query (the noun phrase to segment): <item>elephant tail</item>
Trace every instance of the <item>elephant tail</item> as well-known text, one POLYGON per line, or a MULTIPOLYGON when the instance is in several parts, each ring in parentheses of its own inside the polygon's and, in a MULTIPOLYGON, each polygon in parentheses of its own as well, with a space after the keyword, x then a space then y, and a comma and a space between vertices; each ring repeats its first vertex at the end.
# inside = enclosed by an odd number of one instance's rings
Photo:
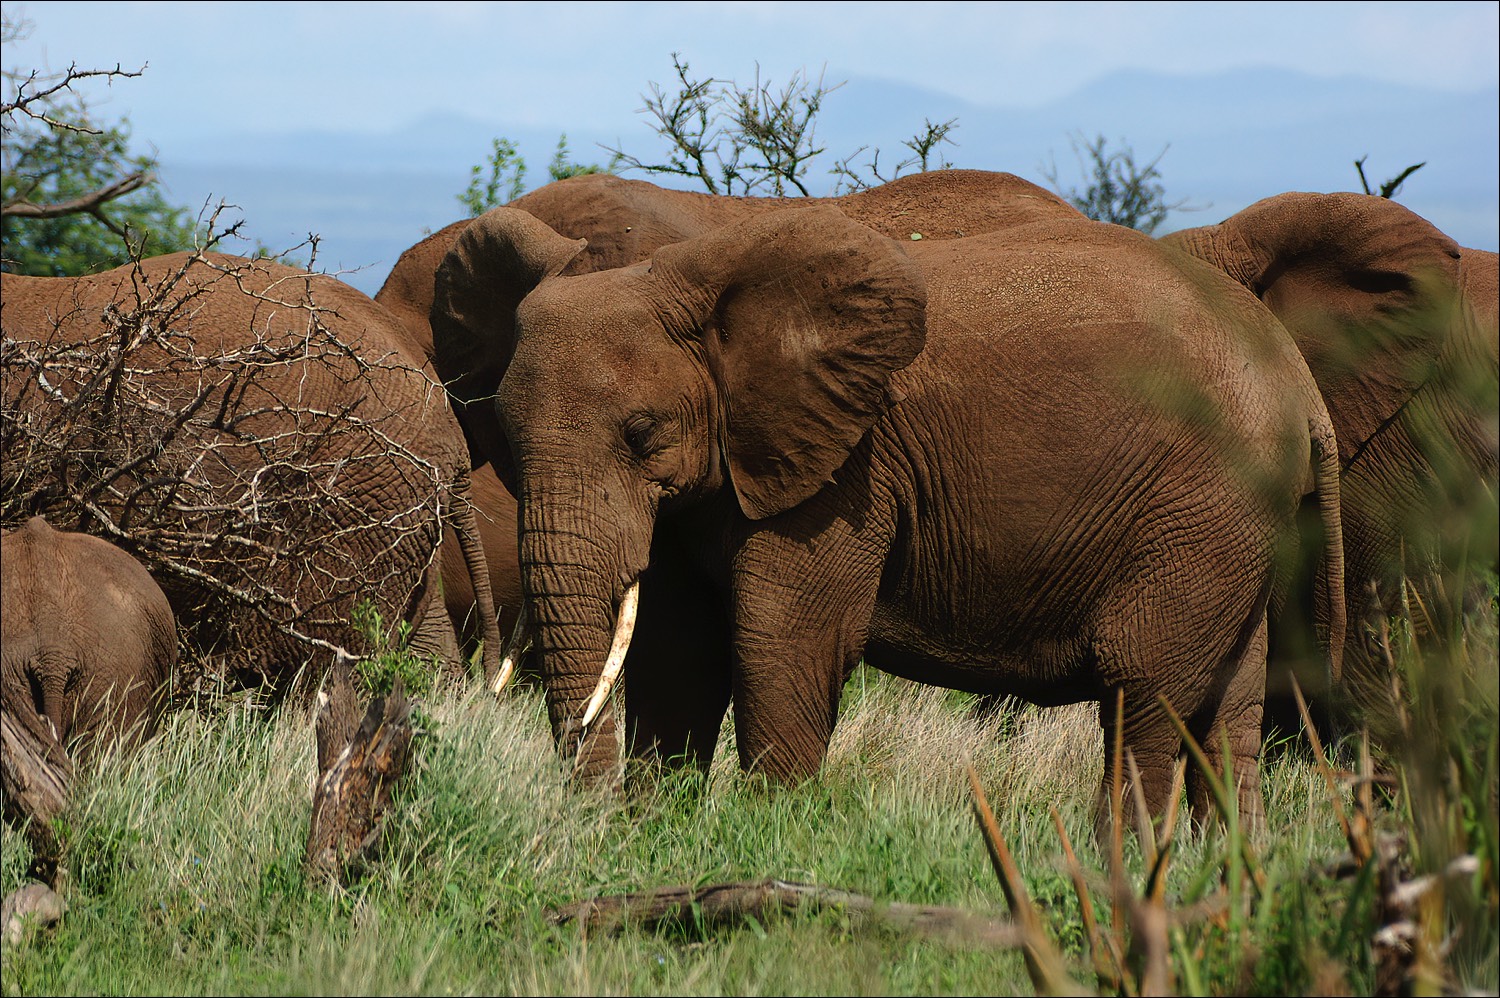
POLYGON ((1324 549, 1321 564, 1327 620, 1327 659, 1331 690, 1341 682, 1343 657, 1347 628, 1344 552, 1340 498, 1339 456, 1337 442, 1331 422, 1325 412, 1309 423, 1312 448, 1314 481, 1323 533, 1324 549))
POLYGON ((479 531, 477 519, 469 494, 469 478, 465 474, 454 488, 451 498, 451 524, 458 539, 472 587, 481 630, 483 675, 487 684, 493 682, 499 669, 502 640, 487 561, 479 531))

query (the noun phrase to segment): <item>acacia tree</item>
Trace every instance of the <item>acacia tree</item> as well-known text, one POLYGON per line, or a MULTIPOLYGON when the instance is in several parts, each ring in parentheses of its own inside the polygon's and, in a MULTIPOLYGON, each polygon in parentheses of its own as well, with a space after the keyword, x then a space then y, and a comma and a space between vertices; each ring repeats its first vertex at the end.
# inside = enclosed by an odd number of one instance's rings
MULTIPOLYGON (((524 193, 527 165, 514 142, 502 136, 492 140, 492 151, 486 163, 474 165, 471 169, 471 180, 467 189, 456 197, 474 218, 493 207, 505 204, 524 193)), ((577 163, 571 159, 566 134, 562 134, 548 166, 548 179, 555 181, 579 175, 616 172, 619 160, 616 156, 605 166, 577 163)))
MULTIPOLYGON (((168 204, 157 186, 154 158, 130 152, 130 129, 127 120, 111 125, 100 124, 75 86, 86 81, 135 78, 143 71, 80 69, 74 64, 58 74, 12 68, 4 69, 5 94, 0 110, 0 264, 5 271, 42 276, 62 276, 118 267, 143 254, 160 254, 193 247, 196 227, 187 210, 168 204)), ((7 13, 0 22, 0 39, 9 44, 27 36, 31 23, 13 20, 7 13)))
MULTIPOLYGON (((683 177, 700 182, 709 193, 732 195, 810 196, 807 177, 811 164, 827 150, 816 139, 816 120, 826 97, 844 84, 826 84, 821 74, 815 82, 801 72, 794 73, 786 85, 776 90, 769 79, 763 80, 757 64, 754 83, 746 88, 732 80, 711 77, 695 79, 687 61, 674 52, 671 57, 678 84, 671 92, 652 81, 641 112, 653 120, 652 129, 671 144, 664 162, 648 162, 619 148, 609 148, 617 163, 652 174, 683 177)), ((837 162, 829 172, 839 177, 835 191, 863 189, 871 183, 860 174, 867 171, 875 183, 883 183, 915 168, 920 171, 950 166, 938 147, 953 143, 949 133, 958 126, 955 118, 936 125, 929 119, 922 130, 903 143, 913 154, 898 162, 887 177, 880 172, 878 148, 873 149, 869 162, 858 166, 855 161, 871 147, 861 147, 837 162)))
POLYGON ((1166 219, 1170 211, 1186 209, 1187 200, 1167 203, 1158 166, 1168 147, 1147 163, 1138 166, 1132 148, 1122 140, 1121 148, 1111 151, 1104 136, 1099 135, 1091 142, 1078 133, 1070 140, 1081 171, 1085 176, 1087 185, 1081 192, 1077 186, 1065 191, 1060 184, 1055 160, 1041 172, 1055 190, 1087 216, 1096 220, 1122 225, 1150 234, 1166 219))

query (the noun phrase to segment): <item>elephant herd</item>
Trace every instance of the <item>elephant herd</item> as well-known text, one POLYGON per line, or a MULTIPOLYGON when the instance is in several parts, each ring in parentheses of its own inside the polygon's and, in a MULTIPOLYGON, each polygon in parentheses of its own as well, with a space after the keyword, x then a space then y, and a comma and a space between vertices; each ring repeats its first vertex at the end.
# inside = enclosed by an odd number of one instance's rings
MULTIPOLYGON (((1371 626, 1414 600, 1442 627, 1465 611, 1449 569, 1463 559, 1495 565, 1493 522, 1497 472, 1497 255, 1459 246, 1398 203, 1361 194, 1281 194, 1217 224, 1157 239, 1088 219, 1058 197, 1007 173, 943 169, 833 199, 736 198, 674 191, 609 175, 571 177, 432 235, 404 253, 373 302, 333 280, 274 264, 201 254, 78 279, 3 278, 6 436, 47 423, 54 400, 81 391, 79 367, 31 361, 48 344, 107 351, 123 308, 172 276, 190 304, 135 327, 130 370, 160 412, 179 413, 168 451, 189 462, 165 501, 174 510, 204 507, 207 494, 254 506, 253 529, 198 529, 219 563, 243 566, 209 600, 187 557, 143 557, 158 578, 112 566, 122 552, 31 521, 4 536, 4 708, 45 713, 59 734, 99 725, 97 701, 67 693, 91 686, 157 690, 175 661, 171 610, 195 648, 219 648, 273 680, 334 647, 362 648, 348 623, 361 600, 410 625, 418 646, 457 666, 479 645, 494 682, 502 626, 540 679, 559 752, 582 780, 614 780, 623 754, 635 766, 707 766, 730 709, 742 766, 788 782, 814 774, 824 758, 848 674, 860 661, 919 682, 1049 704, 1099 701, 1107 763, 1118 741, 1133 758, 1148 806, 1164 807, 1181 741, 1170 712, 1201 742, 1228 744, 1246 819, 1258 820, 1263 713, 1293 673, 1316 692, 1370 711, 1384 688, 1371 626), (272 338, 283 366, 244 372, 248 347, 272 338), (182 367, 173 329, 221 363, 182 367), (289 457, 271 444, 311 436, 320 444, 289 457), (607 703, 623 680, 623 730, 607 703), (66 634, 40 652, 42 623, 66 634)), ((31 509, 144 551, 154 523, 135 507, 163 490, 137 466, 97 487, 71 480, 30 486, 31 509)), ((161 698, 118 698, 114 723, 149 723, 161 698)), ((1209 806, 1202 780, 1189 787, 1196 811, 1209 806)))

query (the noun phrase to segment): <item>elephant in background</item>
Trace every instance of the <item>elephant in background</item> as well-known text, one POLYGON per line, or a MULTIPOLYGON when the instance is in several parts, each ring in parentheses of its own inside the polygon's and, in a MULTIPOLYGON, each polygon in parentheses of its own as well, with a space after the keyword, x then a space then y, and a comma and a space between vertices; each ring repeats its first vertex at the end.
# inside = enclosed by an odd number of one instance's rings
MULTIPOLYGON (((516 209, 495 209, 466 227, 438 271, 433 317, 437 372, 470 408, 494 398, 494 427, 476 436, 519 494, 521 572, 533 615, 551 725, 562 753, 585 779, 610 778, 617 749, 611 711, 599 709, 623 663, 628 751, 635 760, 707 766, 731 699, 741 765, 784 781, 807 777, 822 763, 848 672, 860 660, 920 682, 1053 704, 1099 700, 1107 758, 1112 757, 1115 693, 1123 694, 1123 735, 1153 811, 1165 805, 1180 741, 1157 701, 1166 698, 1205 744, 1228 738, 1247 821, 1262 814, 1258 777, 1267 608, 1303 497, 1314 496, 1323 515, 1328 592, 1343 590, 1333 427, 1306 365, 1271 314, 1229 279, 1137 233, 1041 205, 991 234, 946 241, 891 240, 828 205, 760 214, 658 250, 643 264, 567 277, 587 245, 516 209)), ((1335 672, 1342 640, 1342 605, 1330 600, 1335 672)))
POLYGON ((9 716, 34 715, 46 721, 58 746, 83 753, 122 738, 133 741, 154 735, 163 709, 167 684, 178 657, 175 617, 165 595, 143 566, 117 546, 91 535, 56 531, 40 516, 0 537, 0 695, 9 716))
MULTIPOLYGON (((608 174, 585 175, 554 182, 516 199, 507 207, 526 211, 566 237, 587 239, 587 246, 567 264, 564 274, 573 275, 629 265, 645 259, 660 247, 704 234, 724 224, 763 212, 827 202, 881 233, 901 240, 957 238, 1052 215, 1080 217, 1073 207, 1054 194, 1010 174, 971 170, 945 170, 911 175, 859 193, 831 199, 732 197, 669 189, 608 174)), ((459 417, 471 439, 471 455, 475 468, 473 495, 497 601, 502 605, 502 628, 512 629, 522 596, 515 543, 515 500, 483 468, 490 450, 477 442, 480 437, 499 437, 491 405, 468 406, 469 390, 455 384, 459 417)), ((375 297, 408 327, 412 351, 430 359, 433 355, 432 306, 436 271, 473 220, 466 218, 430 235, 403 253, 375 297)), ((467 257, 475 271, 473 279, 490 293, 518 302, 525 291, 501 286, 505 247, 490 247, 489 257, 471 250, 467 257)), ((462 570, 454 557, 444 556, 444 592, 450 616, 462 629, 474 614, 462 570)), ((459 363, 448 366, 462 378, 474 376, 459 363)))
POLYGON ((96 275, 74 278, 3 276, 4 384, 6 522, 39 513, 122 543, 153 570, 193 648, 224 663, 240 680, 281 684, 316 656, 339 647, 357 654, 369 646, 353 617, 368 604, 386 626, 409 623, 413 650, 461 668, 456 638, 439 601, 439 544, 443 525, 455 527, 487 629, 487 671, 495 671, 500 643, 483 551, 467 493, 470 470, 464 438, 443 393, 406 345, 407 333, 394 315, 336 279, 267 261, 197 252, 159 257, 96 275))
MULTIPOLYGON (((1373 641, 1383 621, 1410 608, 1419 624, 1449 634, 1472 591, 1455 574, 1464 565, 1494 568, 1497 562, 1496 515, 1500 351, 1497 347, 1497 259, 1494 253, 1461 248, 1424 219, 1391 200, 1360 194, 1286 193, 1259 202, 1216 225, 1176 232, 1163 240, 1222 270, 1256 295, 1289 330, 1313 373, 1336 428, 1340 447, 1342 516, 1347 555, 1346 600, 1350 620, 1347 690, 1356 708, 1379 727, 1390 688, 1373 641)), ((1321 674, 1300 669, 1296 676, 1304 688, 1322 691, 1321 674)), ((1273 676, 1273 686, 1285 691, 1285 681, 1273 676)))

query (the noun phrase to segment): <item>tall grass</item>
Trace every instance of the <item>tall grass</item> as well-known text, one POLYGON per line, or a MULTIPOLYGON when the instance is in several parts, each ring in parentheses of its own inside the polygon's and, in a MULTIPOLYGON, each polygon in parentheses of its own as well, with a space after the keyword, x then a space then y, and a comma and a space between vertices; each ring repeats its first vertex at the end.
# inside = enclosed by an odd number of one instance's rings
MULTIPOLYGON (((794 790, 772 790, 738 772, 729 724, 709 776, 672 778, 624 799, 568 786, 551 744, 540 694, 525 688, 498 703, 478 692, 435 695, 424 705, 425 731, 387 827, 383 859, 349 890, 329 892, 304 881, 301 868, 314 765, 312 718, 293 709, 267 715, 248 703, 209 715, 184 711, 133 756, 105 755, 82 770, 65 822, 68 912, 58 926, 5 949, 3 993, 981 994, 1032 991, 1020 952, 909 934, 842 911, 803 911, 733 927, 630 928, 615 936, 547 922, 547 908, 590 896, 663 886, 777 877, 856 891, 879 900, 1002 912, 1006 906, 974 821, 965 766, 974 765, 1053 942, 1077 980, 1093 985, 1078 899, 1051 816, 1055 809, 1108 920, 1110 859, 1093 843, 1093 804, 1103 764, 1100 728, 1092 709, 1010 707, 985 715, 960 696, 862 670, 851 683, 826 766, 818 778, 794 790)), ((1166 895, 1182 916, 1172 932, 1179 987, 1213 993, 1366 992, 1370 986, 1370 891, 1322 872, 1347 849, 1326 787, 1307 751, 1273 752, 1263 767, 1270 829, 1254 846, 1267 886, 1230 910, 1214 900, 1230 877, 1220 830, 1180 828, 1166 895)), ((1494 900, 1479 893, 1466 903, 1490 938, 1464 937, 1460 977, 1466 985, 1495 989, 1494 900)), ((20 887, 29 858, 24 836, 6 827, 0 840, 0 891, 20 887)), ((1438 824, 1485 840, 1493 892, 1494 818, 1461 804, 1438 824)), ((1473 777, 1493 808, 1495 722, 1490 707, 1488 752, 1473 777)), ((1431 822, 1398 802, 1381 820, 1419 830, 1431 822)), ((1138 884, 1143 873, 1139 846, 1127 839, 1126 872, 1138 884)))

